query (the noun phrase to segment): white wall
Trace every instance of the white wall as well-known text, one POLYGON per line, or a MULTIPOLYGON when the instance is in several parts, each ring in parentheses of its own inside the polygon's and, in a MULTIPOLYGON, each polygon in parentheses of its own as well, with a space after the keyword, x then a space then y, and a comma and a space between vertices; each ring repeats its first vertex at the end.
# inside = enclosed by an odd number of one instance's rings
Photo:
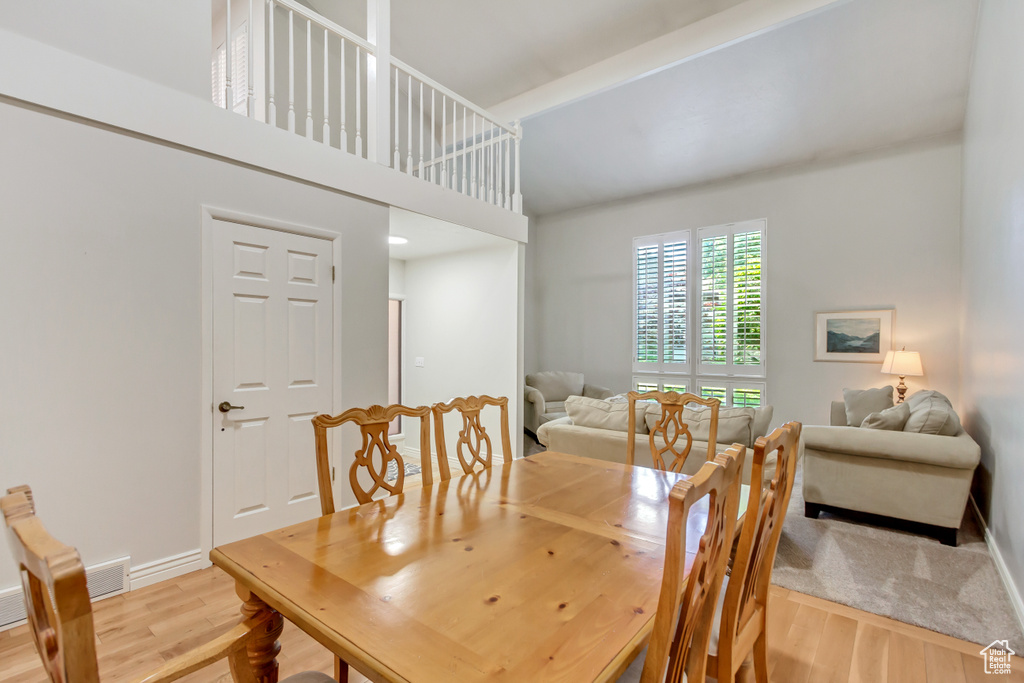
MULTIPOLYGON (((519 300, 519 244, 510 241, 509 246, 469 251, 405 261, 405 400, 408 405, 428 405, 458 396, 486 394, 509 397, 510 432, 515 437, 519 407, 516 397, 521 380, 517 366, 519 338, 517 327, 519 300), (424 367, 415 367, 415 357, 424 357, 424 367)), ((497 453, 502 450, 496 409, 486 409, 483 422, 497 453)), ((445 421, 447 443, 450 451, 457 438, 456 422, 445 421)), ((415 440, 406 429, 408 447, 415 447, 415 440)), ((513 450, 521 439, 513 438, 513 450)))
POLYGON ((1019 67, 1024 61, 1024 43, 1020 39, 1020 27, 1024 25, 1024 5, 1014 0, 986 0, 982 7, 974 58, 964 136, 963 193, 963 303, 962 348, 963 417, 966 428, 982 446, 982 462, 976 477, 975 496, 1016 587, 1018 604, 1024 584, 1024 498, 1019 493, 1024 480, 1024 398, 1021 393, 1024 376, 1020 342, 1024 333, 1024 307, 1020 294, 1024 287, 1024 269, 1021 262, 1024 251, 1024 90, 1019 67))
MULTIPOLYGON (((209 99, 210 90, 211 0, 178 0, 171 2, 140 2, 136 0, 34 0, 30 2, 5 2, 0 18, 0 26, 83 57, 179 90, 209 99)), ((34 68, 38 65, 22 64, 23 68, 34 68)), ((225 0, 212 0, 221 4, 225 0)))
MULTIPOLYGON (((345 405, 368 405, 386 400, 388 208, 328 190, 23 107, 0 102, 0 129, 20 133, 0 136, 0 201, 4 242, 0 255, 0 321, 0 355, 0 490, 25 482, 34 488, 39 511, 54 534, 78 546, 87 565, 130 554, 133 567, 200 548, 200 526, 211 522, 200 518, 200 428, 210 409, 201 405, 201 206, 206 205, 339 232, 342 236, 342 260, 338 267, 343 313, 341 393, 345 405)), ((18 583, 5 547, 0 553, 0 589, 18 583)))
POLYGON ((895 307, 894 344, 920 351, 927 376, 907 379, 911 392, 925 387, 944 391, 954 402, 959 398, 958 341, 960 186, 961 149, 957 140, 944 139, 832 163, 768 172, 732 181, 539 218, 528 248, 534 272, 526 339, 538 347, 527 352, 532 364, 526 371, 553 369, 583 371, 589 381, 621 391, 630 389, 632 314, 632 237, 758 218, 767 218, 766 321, 768 401, 775 406, 775 424, 794 419, 813 424, 827 423, 829 401, 841 399, 843 387, 863 388, 896 383, 892 377, 880 375, 880 364, 813 362, 814 312, 895 307))

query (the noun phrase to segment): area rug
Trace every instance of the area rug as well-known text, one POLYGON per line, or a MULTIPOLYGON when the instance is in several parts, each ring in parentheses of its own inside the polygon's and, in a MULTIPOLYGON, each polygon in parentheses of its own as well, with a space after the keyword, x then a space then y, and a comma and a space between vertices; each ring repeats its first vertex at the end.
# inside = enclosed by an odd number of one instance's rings
MULTIPOLYGON (((393 460, 388 463, 388 467, 385 476, 385 482, 391 482, 397 480, 398 473, 397 462, 393 460)), ((419 465, 409 463, 405 463, 404 471, 406 476, 416 475, 421 473, 421 466, 419 465)))
POLYGON ((802 468, 798 468, 792 501, 788 509, 773 574, 773 584, 983 645, 999 640, 1009 640, 1012 649, 1024 653, 1024 641, 1005 590, 972 509, 968 507, 959 534, 959 547, 948 547, 931 538, 853 520, 823 512, 817 521, 803 516, 802 468))

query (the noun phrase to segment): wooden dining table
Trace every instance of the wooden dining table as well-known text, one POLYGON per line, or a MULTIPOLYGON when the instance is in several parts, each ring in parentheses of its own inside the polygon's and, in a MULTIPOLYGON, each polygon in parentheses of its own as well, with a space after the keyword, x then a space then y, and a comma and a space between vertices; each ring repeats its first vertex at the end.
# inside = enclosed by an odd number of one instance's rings
MULTIPOLYGON (((373 681, 614 681, 647 643, 653 624, 663 569, 669 491, 684 475, 553 452, 545 452, 212 549, 211 561, 235 579, 244 614, 271 613, 264 631, 250 643, 250 657, 262 681, 277 681, 278 638, 286 618, 373 681)), ((706 523, 706 510, 689 518, 687 540, 690 559, 706 523)))

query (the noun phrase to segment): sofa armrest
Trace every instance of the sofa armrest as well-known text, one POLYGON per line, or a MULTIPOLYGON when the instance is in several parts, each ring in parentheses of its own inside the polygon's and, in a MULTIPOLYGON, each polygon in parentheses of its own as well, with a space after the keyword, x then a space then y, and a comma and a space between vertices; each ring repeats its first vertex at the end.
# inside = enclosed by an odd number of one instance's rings
POLYGON ((524 385, 524 400, 528 403, 532 403, 537 415, 539 416, 544 414, 546 410, 546 404, 544 396, 537 388, 528 385, 524 385))
POLYGON ((538 442, 546 447, 550 447, 550 431, 557 428, 561 425, 573 426, 572 419, 568 417, 564 417, 551 420, 543 424, 538 428, 536 433, 538 442))
POLYGON ((974 469, 980 461, 980 448, 965 430, 956 436, 947 436, 851 427, 805 426, 801 432, 806 450, 848 454, 883 459, 912 462, 956 469, 974 469))
MULTIPOLYGON (((848 423, 845 408, 845 401, 834 401, 831 403, 830 414, 830 424, 833 426, 848 426, 848 423)), ((859 427, 859 425, 854 425, 855 427, 859 427)))
POLYGON ((606 388, 595 385, 585 384, 583 390, 583 396, 588 398, 601 399, 609 398, 614 395, 612 391, 606 388))

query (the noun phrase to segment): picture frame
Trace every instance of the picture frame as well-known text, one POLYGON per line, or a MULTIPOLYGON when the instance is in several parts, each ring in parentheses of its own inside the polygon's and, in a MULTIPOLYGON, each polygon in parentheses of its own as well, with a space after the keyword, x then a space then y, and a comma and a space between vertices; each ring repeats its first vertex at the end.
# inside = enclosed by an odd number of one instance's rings
POLYGON ((875 363, 882 363, 887 353, 892 347, 892 333, 894 309, 821 312, 815 313, 815 361, 875 363))

